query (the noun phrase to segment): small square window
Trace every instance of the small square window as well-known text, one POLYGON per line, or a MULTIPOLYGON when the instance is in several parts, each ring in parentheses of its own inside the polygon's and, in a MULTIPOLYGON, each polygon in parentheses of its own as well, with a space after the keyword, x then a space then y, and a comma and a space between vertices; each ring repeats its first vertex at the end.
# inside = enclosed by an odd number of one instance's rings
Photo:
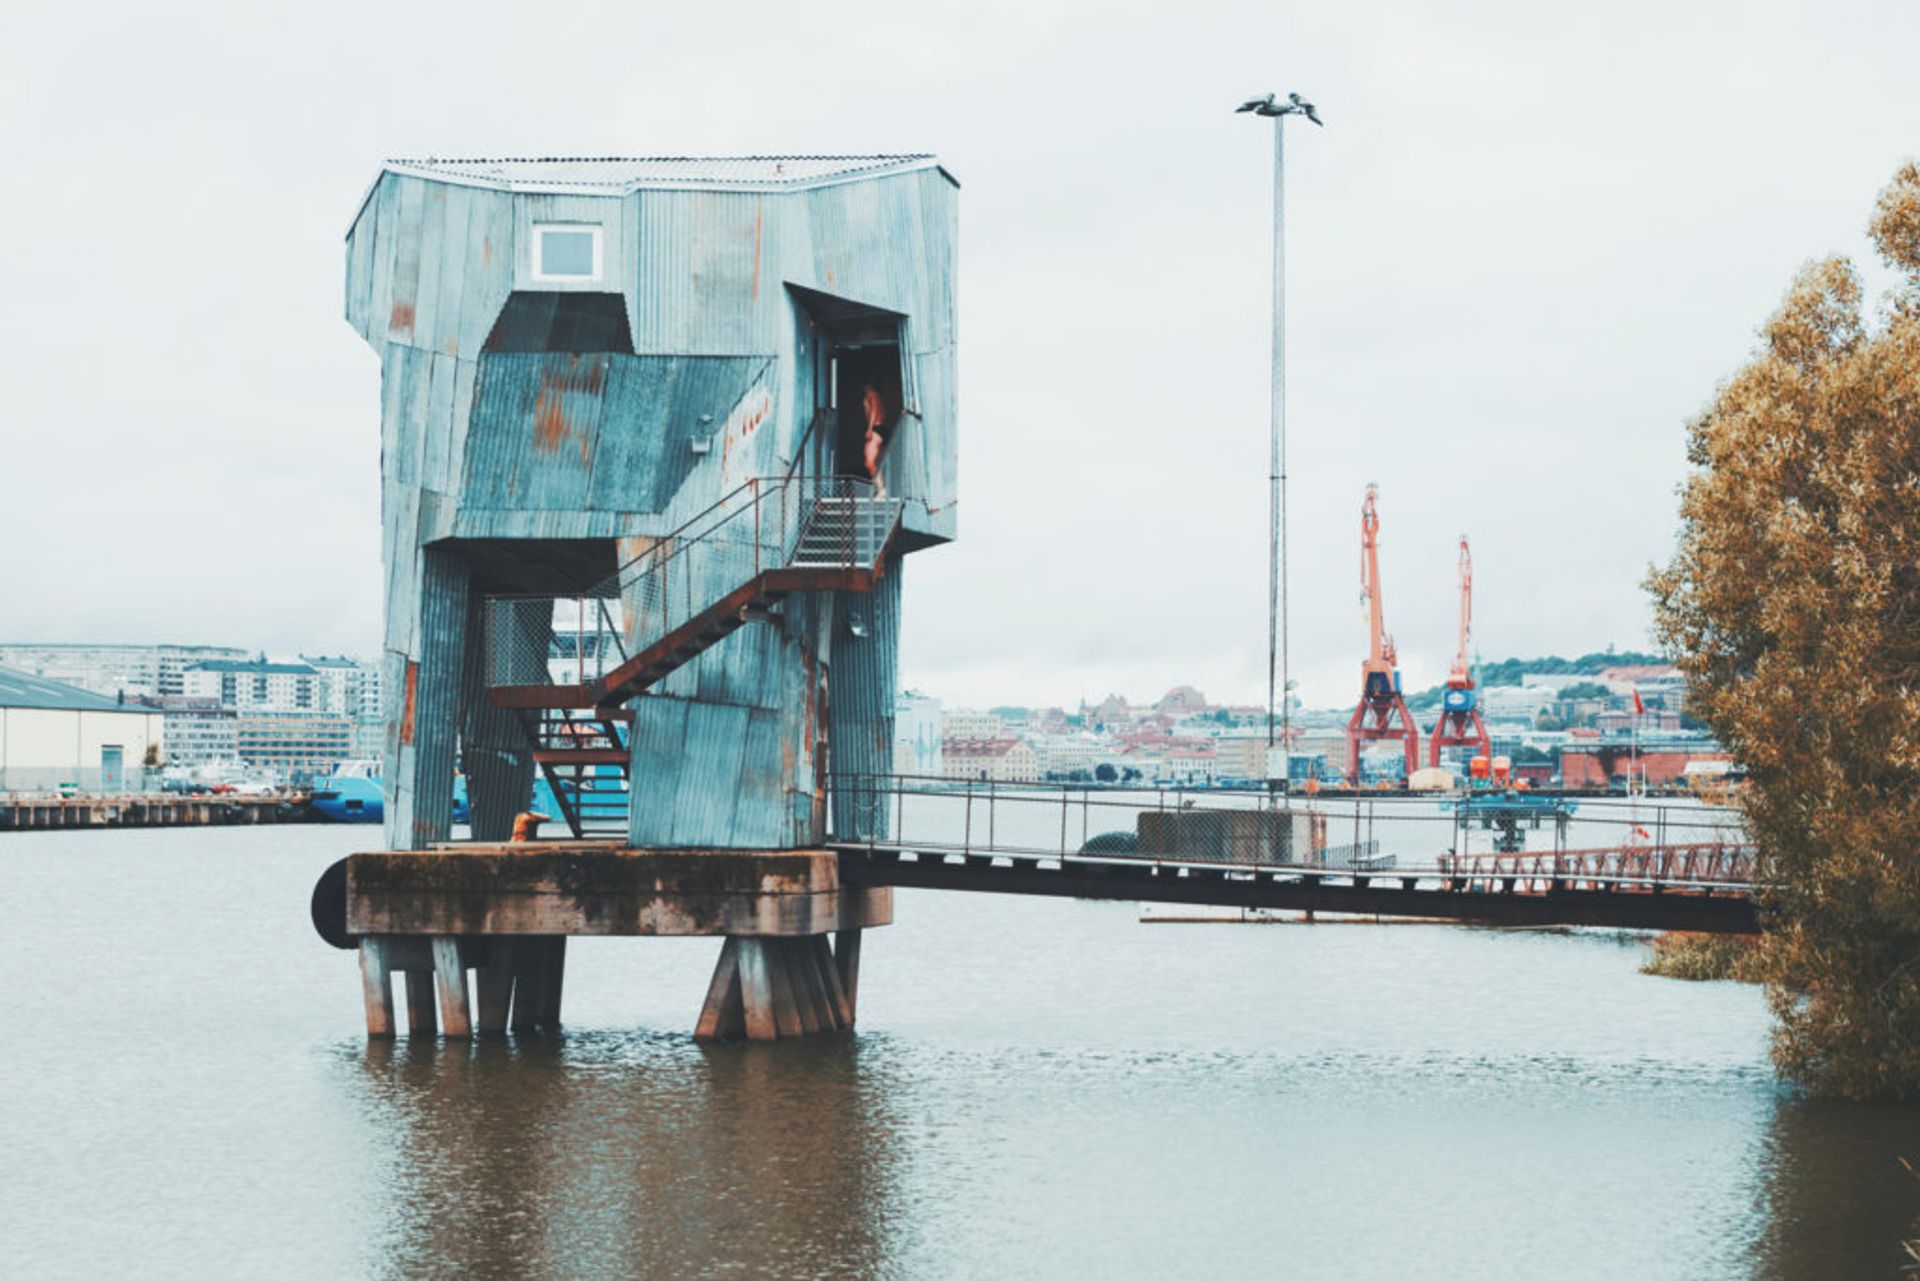
POLYGON ((549 224, 534 226, 534 250, 533 275, 536 280, 560 280, 589 281, 600 278, 602 263, 602 230, 598 226, 574 224, 549 224))

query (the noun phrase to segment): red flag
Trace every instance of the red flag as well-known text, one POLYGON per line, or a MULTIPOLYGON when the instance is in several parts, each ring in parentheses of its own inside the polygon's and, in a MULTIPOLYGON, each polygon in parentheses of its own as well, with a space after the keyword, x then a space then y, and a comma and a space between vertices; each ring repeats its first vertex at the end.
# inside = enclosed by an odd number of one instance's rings
POLYGON ((1636 716, 1643 715, 1645 710, 1643 702, 1636 687, 1632 691, 1633 704, 1636 716))

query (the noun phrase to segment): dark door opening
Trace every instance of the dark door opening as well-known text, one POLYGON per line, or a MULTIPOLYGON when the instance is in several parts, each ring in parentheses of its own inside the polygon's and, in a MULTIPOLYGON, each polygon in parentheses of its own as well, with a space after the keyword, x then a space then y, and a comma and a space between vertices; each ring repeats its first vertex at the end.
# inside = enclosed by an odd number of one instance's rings
POLYGON ((903 406, 901 361, 898 343, 872 343, 836 346, 834 352, 836 431, 834 450, 834 472, 839 475, 871 479, 877 471, 877 457, 870 460, 867 439, 870 426, 879 437, 876 455, 884 455, 885 448, 897 429, 903 406), (869 390, 877 403, 869 406, 869 390))

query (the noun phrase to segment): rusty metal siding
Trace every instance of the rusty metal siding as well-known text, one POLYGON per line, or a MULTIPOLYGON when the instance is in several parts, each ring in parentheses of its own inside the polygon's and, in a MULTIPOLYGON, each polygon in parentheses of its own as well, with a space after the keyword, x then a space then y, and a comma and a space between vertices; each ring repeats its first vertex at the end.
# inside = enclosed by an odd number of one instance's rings
POLYGON ((467 569, 454 554, 430 548, 421 551, 418 581, 419 630, 409 662, 417 662, 417 671, 399 687, 409 691, 398 714, 415 727, 409 743, 405 734, 395 737, 385 768, 385 821, 389 849, 420 849, 449 837, 454 793, 455 754, 469 589, 467 569))
POLYGON ((892 772, 901 612, 901 558, 890 558, 886 572, 871 594, 840 593, 838 597, 839 619, 834 637, 829 688, 833 789, 833 834, 844 839, 886 838, 889 814, 883 799, 861 788, 860 777, 892 772), (851 620, 860 617, 865 635, 856 634, 851 620))
POLYGON ((468 221, 464 251, 463 282, 457 333, 457 354, 469 359, 476 358, 512 290, 517 244, 514 230, 513 197, 503 193, 474 191, 469 193, 468 221))
MULTIPOLYGON (((609 170, 517 170, 495 181, 465 169, 457 179, 392 168, 371 189, 347 243, 346 312, 382 357, 383 554, 386 560, 386 649, 393 688, 414 688, 411 741, 390 728, 388 759, 394 845, 404 848, 441 829, 451 800, 450 752, 461 716, 460 675, 469 630, 459 548, 429 545, 446 538, 631 538, 664 533, 749 476, 781 471, 812 415, 812 340, 785 287, 789 282, 905 314, 906 378, 917 417, 904 420, 885 465, 890 490, 905 499, 910 549, 952 535, 955 527, 954 184, 925 158, 799 183, 629 173, 630 186, 584 186, 609 170), (603 278, 578 287, 624 295, 636 354, 485 353, 481 350, 517 281, 529 284, 531 225, 547 220, 596 221, 603 227, 603 278), (543 175, 556 185, 531 195, 543 175)), ((821 838, 815 743, 826 715, 836 769, 888 770, 899 622, 898 562, 873 596, 859 598, 869 636, 853 638, 830 601, 790 600, 784 621, 738 631, 634 703, 632 836, 652 843, 785 846, 821 838)), ((475 788, 518 787, 505 763, 477 770, 475 788)), ((496 725, 475 723, 472 745, 498 749, 496 725)), ((714 595, 739 584, 714 580, 697 588, 714 595)))
POLYGON ((949 347, 916 352, 913 358, 922 407, 920 419, 912 423, 912 440, 918 444, 915 460, 921 470, 921 488, 899 491, 910 498, 904 514, 907 530, 945 541, 957 537, 957 391, 953 349, 949 347))
MULTIPOLYGON (((548 536, 588 536, 590 513, 616 513, 629 517, 669 512, 683 484, 705 458, 723 457, 745 435, 738 411, 760 404, 752 394, 764 382, 770 362, 765 358, 677 358, 596 354, 492 352, 481 356, 471 408, 465 419, 463 469, 457 492, 470 509, 554 513, 548 536), (710 441, 706 454, 694 452, 697 438, 710 441)), ((703 492, 691 500, 696 509, 720 495, 703 492)), ((627 532, 647 532, 629 518, 627 532)))
POLYGON ((463 303, 467 274, 466 266, 469 222, 477 194, 467 188, 449 187, 441 195, 441 216, 436 245, 437 274, 430 326, 422 326, 421 338, 440 354, 456 357, 460 354, 460 337, 464 315, 463 303))
POLYGON ((778 215, 785 198, 727 194, 642 191, 629 198, 635 264, 626 283, 636 351, 683 355, 771 355, 777 349, 775 327, 786 302, 769 252, 767 218, 778 215))
POLYGON ((587 505, 592 511, 667 512, 683 484, 703 460, 718 457, 722 463, 742 435, 741 411, 758 408, 749 402, 767 377, 770 360, 759 357, 663 357, 616 357, 618 368, 608 391, 614 407, 603 421, 587 505), (706 439, 709 452, 696 455, 693 441, 706 439))

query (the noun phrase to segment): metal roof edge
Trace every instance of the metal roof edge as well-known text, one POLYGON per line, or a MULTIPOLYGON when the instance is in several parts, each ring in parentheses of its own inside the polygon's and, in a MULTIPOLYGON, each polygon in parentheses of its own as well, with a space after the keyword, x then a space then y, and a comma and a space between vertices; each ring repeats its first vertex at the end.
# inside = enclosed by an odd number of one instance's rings
POLYGON ((343 236, 343 241, 350 240, 361 218, 365 212, 380 184, 391 170, 384 162, 380 169, 366 187, 343 236))
POLYGON ((934 153, 902 153, 844 157, 850 160, 874 160, 873 165, 808 179, 676 178, 640 178, 621 183, 607 183, 603 192, 584 188, 580 183, 504 179, 433 168, 439 164, 470 164, 491 161, 522 164, 639 161, 725 161, 838 159, 842 157, 798 155, 791 156, 533 157, 424 158, 392 157, 383 160, 381 170, 360 202, 360 212, 387 173, 429 181, 523 194, 557 194, 621 198, 641 190, 674 190, 769 193, 806 191, 930 169, 938 171, 958 188, 959 182, 934 153))
POLYGON ((142 704, 123 702, 71 684, 12 667, 0 667, 0 707, 20 711, 67 711, 161 715, 161 709, 142 704), (6 690, 10 685, 20 690, 27 701, 7 702, 6 690))

